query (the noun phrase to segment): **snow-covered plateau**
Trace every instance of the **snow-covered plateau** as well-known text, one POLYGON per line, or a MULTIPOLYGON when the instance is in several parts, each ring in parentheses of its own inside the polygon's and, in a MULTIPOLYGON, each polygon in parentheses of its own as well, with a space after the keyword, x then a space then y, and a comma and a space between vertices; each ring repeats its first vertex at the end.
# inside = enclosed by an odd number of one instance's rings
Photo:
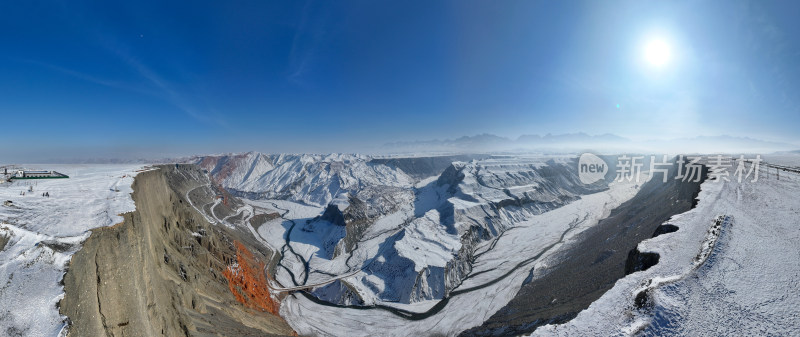
POLYGON ((0 200, 4 201, 0 209, 0 293, 0 336, 58 336, 65 324, 66 317, 59 314, 57 305, 65 293, 61 282, 71 256, 81 248, 81 244, 89 235, 89 229, 113 225, 122 221, 121 213, 132 211, 135 207, 130 195, 132 182, 142 165, 24 165, 25 168, 54 170, 67 175, 69 179, 46 179, 16 180, 0 183, 0 200))

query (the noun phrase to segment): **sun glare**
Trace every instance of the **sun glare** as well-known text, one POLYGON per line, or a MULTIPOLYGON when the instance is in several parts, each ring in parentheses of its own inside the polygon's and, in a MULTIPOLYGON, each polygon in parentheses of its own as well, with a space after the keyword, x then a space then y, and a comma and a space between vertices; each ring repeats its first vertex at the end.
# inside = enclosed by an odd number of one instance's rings
POLYGON ((654 40, 647 43, 644 50, 644 55, 647 61, 652 65, 656 67, 660 67, 668 63, 670 59, 670 47, 667 43, 662 40, 654 40))

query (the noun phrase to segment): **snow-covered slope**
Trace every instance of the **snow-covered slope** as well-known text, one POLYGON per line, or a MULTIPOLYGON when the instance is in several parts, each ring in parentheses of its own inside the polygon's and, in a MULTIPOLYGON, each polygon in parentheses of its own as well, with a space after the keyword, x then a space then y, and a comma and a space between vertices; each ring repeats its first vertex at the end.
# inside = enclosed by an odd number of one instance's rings
POLYGON ((134 210, 134 204, 130 197, 132 180, 139 166, 123 165, 72 165, 42 167, 42 169, 53 169, 70 176, 70 179, 34 180, 23 180, 0 184, 0 200, 6 202, 0 208, 0 309, 0 336, 57 336, 64 325, 64 318, 58 312, 57 304, 63 296, 63 288, 60 284, 69 260, 89 235, 88 229, 104 226, 110 226, 123 220, 118 214, 134 210), (47 191, 51 197, 41 196, 47 191))
POLYGON ((314 155, 310 154, 294 155, 285 154, 271 155, 252 152, 242 154, 201 157, 196 163, 208 171, 216 183, 233 192, 252 199, 283 199, 318 206, 325 206, 338 196, 345 193, 357 191, 369 186, 410 186, 413 179, 398 169, 385 165, 369 163, 369 157, 358 155, 335 154, 327 155, 314 155))
POLYGON ((634 273, 618 281, 614 287, 574 319, 566 324, 546 326, 536 331, 534 335, 550 336, 555 335, 573 336, 580 335, 712 336, 751 335, 795 336, 800 334, 800 275, 800 231, 797 225, 800 221, 800 178, 797 174, 781 173, 779 181, 774 173, 767 175, 763 167, 758 182, 733 180, 726 182, 705 181, 697 208, 675 217, 669 222, 678 227, 678 231, 661 235, 641 243, 638 249, 643 252, 654 252, 660 255, 659 263, 646 270, 634 273))

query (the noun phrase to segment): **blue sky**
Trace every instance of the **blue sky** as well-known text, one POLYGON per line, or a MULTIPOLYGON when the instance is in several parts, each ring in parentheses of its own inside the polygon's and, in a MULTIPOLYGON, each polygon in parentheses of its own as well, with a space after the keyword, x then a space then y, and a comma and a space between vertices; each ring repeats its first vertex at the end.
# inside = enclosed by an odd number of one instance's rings
POLYGON ((7 1, 0 4, 0 111, 7 117, 3 129, 7 143, 0 155, 27 160, 79 157, 135 157, 235 151, 298 152, 369 151, 377 145, 393 141, 452 138, 486 132, 511 137, 526 134, 585 132, 592 134, 612 133, 635 139, 668 138, 725 134, 799 143, 800 107, 800 30, 798 2, 736 1, 691 2, 537 1, 319 1, 256 1, 250 2, 198 1, 60 2, 7 1), (656 39, 669 46, 669 61, 659 67, 647 62, 644 49, 656 39))

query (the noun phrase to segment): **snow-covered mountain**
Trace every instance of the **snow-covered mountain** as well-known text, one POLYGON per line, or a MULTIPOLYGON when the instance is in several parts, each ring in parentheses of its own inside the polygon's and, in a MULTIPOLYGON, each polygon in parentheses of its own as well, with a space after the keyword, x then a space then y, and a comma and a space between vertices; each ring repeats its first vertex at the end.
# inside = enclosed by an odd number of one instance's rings
MULTIPOLYGON (((357 155, 269 155, 250 153, 197 158, 197 163, 208 171, 214 181, 236 195, 252 200, 281 200, 316 207, 318 216, 299 221, 302 226, 291 232, 292 239, 314 247, 296 266, 308 264, 322 272, 332 274, 345 270, 361 270, 352 281, 341 281, 317 290, 316 295, 337 304, 390 302, 407 304, 445 298, 472 270, 472 263, 479 245, 489 242, 528 218, 562 206, 579 199, 582 195, 607 189, 605 180, 588 186, 578 180, 575 158, 460 156, 443 157, 379 158, 357 155)), ((295 268, 291 274, 303 274, 304 270, 295 268)))
POLYGON ((200 157, 196 163, 204 169, 208 170, 215 182, 234 193, 254 199, 275 199, 288 200, 316 206, 325 206, 337 196, 350 192, 359 191, 369 187, 382 186, 395 187, 410 186, 414 180, 403 172, 390 166, 372 164, 368 156, 343 154, 319 155, 308 154, 296 155, 286 154, 272 155, 251 152, 242 154, 200 157))

